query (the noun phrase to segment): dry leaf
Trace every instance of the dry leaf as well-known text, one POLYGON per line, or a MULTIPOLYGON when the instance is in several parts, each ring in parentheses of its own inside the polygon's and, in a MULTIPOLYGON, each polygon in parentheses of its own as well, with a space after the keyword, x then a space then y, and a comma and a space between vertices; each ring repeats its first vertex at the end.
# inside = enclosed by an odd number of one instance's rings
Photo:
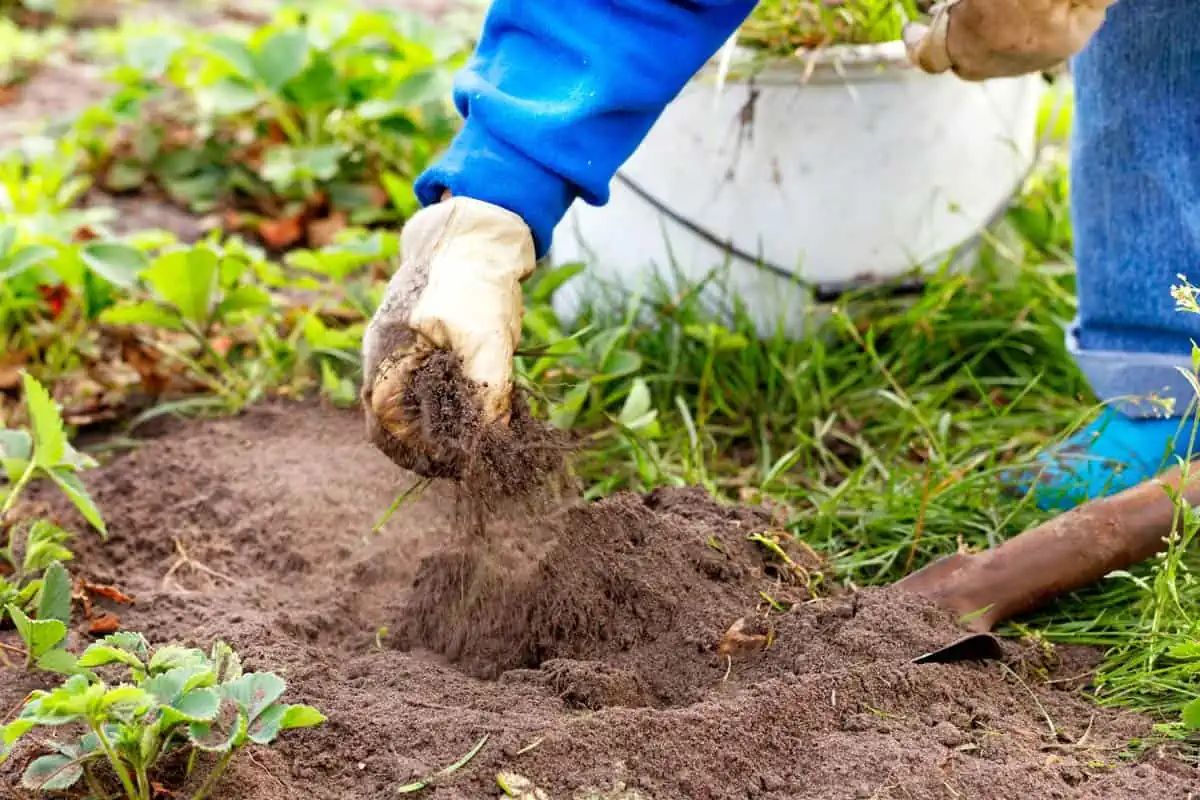
POLYGON ((234 345, 234 340, 229 336, 223 334, 210 338, 209 342, 214 352, 218 353, 220 356, 225 357, 230 353, 234 345))
POLYGON ((278 219, 261 220, 258 224, 258 233, 269 248, 279 250, 294 244, 302 238, 303 232, 301 217, 297 216, 278 219))
POLYGON ((337 211, 322 219, 314 219, 308 223, 307 237, 309 248, 322 248, 334 243, 338 234, 347 227, 348 222, 346 216, 343 212, 337 211))
POLYGON ((761 650, 767 647, 770 640, 769 634, 757 634, 747 633, 747 622, 745 618, 739 618, 730 627, 723 636, 717 648, 717 655, 731 657, 737 655, 742 655, 761 650))
POLYGON ((18 83, 13 83, 0 86, 0 106, 6 106, 13 105, 20 98, 21 94, 22 84, 18 83))
POLYGON ((133 597, 126 594, 116 587, 109 585, 93 584, 83 580, 82 587, 85 592, 91 595, 104 598, 116 603, 129 605, 135 602, 133 597))
POLYGON ((73 242, 89 242, 101 237, 94 229, 87 225, 83 225, 76 229, 73 235, 73 242))
POLYGON ((120 623, 117 615, 110 613, 104 613, 94 618, 91 622, 88 628, 88 633, 94 635, 106 635, 114 633, 120 630, 120 623))

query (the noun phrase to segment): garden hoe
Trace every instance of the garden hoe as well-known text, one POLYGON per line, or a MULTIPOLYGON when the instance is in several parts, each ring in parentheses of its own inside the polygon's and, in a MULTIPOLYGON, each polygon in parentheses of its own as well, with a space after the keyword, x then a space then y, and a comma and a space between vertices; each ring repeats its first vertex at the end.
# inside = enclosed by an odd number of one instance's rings
POLYGON ((894 584, 898 588, 927 598, 957 615, 972 634, 940 649, 914 659, 920 663, 1000 658, 999 642, 989 633, 996 625, 1019 614, 1030 612, 1063 593, 1080 589, 1113 571, 1125 569, 1166 549, 1168 537, 1181 519, 1175 497, 1181 496, 1189 506, 1200 505, 1200 468, 1187 475, 1188 465, 1183 465, 1113 496, 1091 501, 980 553, 953 553, 911 574, 894 584))

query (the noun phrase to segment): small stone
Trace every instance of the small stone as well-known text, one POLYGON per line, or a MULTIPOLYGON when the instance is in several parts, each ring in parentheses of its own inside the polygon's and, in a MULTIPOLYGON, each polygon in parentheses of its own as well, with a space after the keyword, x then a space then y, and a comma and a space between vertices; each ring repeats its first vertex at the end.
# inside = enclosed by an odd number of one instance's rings
POLYGON ((970 741, 970 737, 964 732, 949 722, 944 721, 936 725, 933 730, 933 735, 936 741, 948 748, 954 748, 962 745, 970 741))

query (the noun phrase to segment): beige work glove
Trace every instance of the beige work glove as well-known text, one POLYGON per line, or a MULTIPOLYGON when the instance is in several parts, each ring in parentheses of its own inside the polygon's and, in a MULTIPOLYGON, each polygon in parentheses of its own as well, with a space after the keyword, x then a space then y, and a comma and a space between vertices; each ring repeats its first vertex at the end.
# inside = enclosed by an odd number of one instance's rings
POLYGON ((974 81, 1046 71, 1062 63, 1081 50, 1104 22, 1107 10, 1117 0, 947 0, 933 6, 929 25, 911 23, 905 27, 903 36, 910 60, 923 71, 934 74, 952 71, 961 78, 974 81))
POLYGON ((506 422, 510 411, 512 359, 521 333, 523 301, 520 283, 535 269, 535 252, 531 231, 519 216, 500 207, 465 197, 455 197, 420 210, 406 223, 401 235, 401 265, 390 281, 383 300, 369 324, 363 339, 364 380, 362 396, 370 440, 400 466, 430 477, 453 477, 404 414, 404 395, 414 371, 436 350, 449 350, 461 357, 465 376, 475 384, 484 420, 506 422))

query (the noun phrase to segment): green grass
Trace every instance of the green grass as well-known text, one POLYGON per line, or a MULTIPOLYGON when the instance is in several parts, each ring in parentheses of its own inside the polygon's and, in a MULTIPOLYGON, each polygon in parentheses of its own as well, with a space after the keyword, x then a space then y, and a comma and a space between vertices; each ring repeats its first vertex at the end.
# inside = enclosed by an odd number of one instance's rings
POLYGON ((870 44, 899 40, 904 22, 919 17, 915 0, 847 0, 835 3, 818 0, 762 0, 739 31, 739 43, 769 54, 784 57, 794 55, 797 51, 841 44, 870 44))

